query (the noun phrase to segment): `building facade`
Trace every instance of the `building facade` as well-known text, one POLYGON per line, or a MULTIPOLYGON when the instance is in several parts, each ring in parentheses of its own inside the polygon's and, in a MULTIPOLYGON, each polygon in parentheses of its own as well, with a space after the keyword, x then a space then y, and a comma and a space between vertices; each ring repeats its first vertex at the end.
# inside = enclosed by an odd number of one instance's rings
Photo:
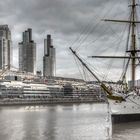
POLYGON ((19 43, 19 71, 28 72, 35 74, 36 74, 36 44, 32 39, 32 29, 27 29, 24 33, 23 31, 23 35, 22 39, 23 38, 22 42, 19 43))
POLYGON ((0 25, 0 69, 1 69, 3 70, 8 68, 9 69, 10 69, 12 62, 12 45, 11 36, 11 32, 8 26, 9 25, 0 25))
POLYGON ((52 44, 52 42, 51 35, 47 35, 47 39, 44 39, 44 50, 43 65, 43 75, 44 77, 48 76, 50 77, 55 76, 55 68, 56 60, 55 53, 55 49, 52 44))

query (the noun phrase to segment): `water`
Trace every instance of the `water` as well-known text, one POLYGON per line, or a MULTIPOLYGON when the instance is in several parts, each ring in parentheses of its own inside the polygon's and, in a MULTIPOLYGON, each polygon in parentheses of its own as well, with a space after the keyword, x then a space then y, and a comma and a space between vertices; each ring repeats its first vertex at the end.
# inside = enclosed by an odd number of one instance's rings
POLYGON ((140 138, 140 122, 130 122, 132 123, 127 123, 115 125, 114 128, 113 138, 111 139, 116 140, 139 140, 140 138))
MULTIPOLYGON (((74 104, 72 105, 64 105, 42 106, 27 106, 5 107, 0 107, 0 140, 102 140, 109 139, 108 135, 109 135, 111 125, 110 124, 108 116, 108 110, 107 105, 103 104, 74 104)), ((117 125, 113 126, 113 131, 112 140, 121 140, 119 139, 126 140, 130 139, 132 140, 139 139, 140 135, 140 123, 132 123, 117 125)))

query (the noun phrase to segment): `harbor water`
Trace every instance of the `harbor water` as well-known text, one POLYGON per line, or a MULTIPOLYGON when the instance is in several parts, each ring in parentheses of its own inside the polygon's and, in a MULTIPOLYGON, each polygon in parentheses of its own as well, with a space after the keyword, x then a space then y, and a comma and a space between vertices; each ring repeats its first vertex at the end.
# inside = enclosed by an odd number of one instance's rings
POLYGON ((108 139, 117 140, 138 140, 140 136, 140 122, 132 123, 119 124, 111 126, 108 110, 108 106, 105 104, 66 104, 64 105, 56 105, 34 106, 18 106, 4 107, 0 107, 0 140, 104 140, 108 139), (113 129, 112 138, 110 138, 110 129, 112 133, 112 127, 113 129))

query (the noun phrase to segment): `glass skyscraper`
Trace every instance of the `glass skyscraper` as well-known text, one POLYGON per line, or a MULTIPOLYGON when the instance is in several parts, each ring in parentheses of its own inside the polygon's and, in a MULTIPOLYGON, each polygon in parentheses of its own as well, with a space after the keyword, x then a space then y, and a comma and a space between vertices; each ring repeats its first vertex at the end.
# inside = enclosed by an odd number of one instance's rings
POLYGON ((8 68, 9 69, 11 68, 12 60, 12 45, 11 36, 11 32, 8 26, 9 25, 0 25, 0 69, 1 69, 3 70, 8 68))
POLYGON ((49 76, 50 77, 55 76, 55 62, 56 64, 55 60, 56 62, 55 57, 55 49, 52 44, 52 42, 51 35, 47 35, 47 39, 44 39, 44 50, 43 65, 43 75, 44 77, 49 76))
POLYGON ((19 43, 19 71, 29 72, 35 74, 36 74, 36 44, 32 39, 32 29, 28 29, 24 32, 23 33, 23 38, 22 42, 19 43))

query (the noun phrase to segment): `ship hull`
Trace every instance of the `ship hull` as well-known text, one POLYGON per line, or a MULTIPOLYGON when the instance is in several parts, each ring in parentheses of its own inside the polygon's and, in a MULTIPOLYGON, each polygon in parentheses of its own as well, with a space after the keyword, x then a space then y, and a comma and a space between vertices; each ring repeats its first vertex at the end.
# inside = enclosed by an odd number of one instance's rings
POLYGON ((114 124, 121 123, 131 122, 140 121, 140 114, 113 114, 111 115, 112 119, 112 123, 114 124))
POLYGON ((118 102, 111 100, 109 100, 110 109, 111 113, 112 121, 114 123, 120 123, 127 122, 140 121, 140 96, 134 95, 136 96, 132 95, 130 96, 126 99, 127 100, 122 102, 118 102))

